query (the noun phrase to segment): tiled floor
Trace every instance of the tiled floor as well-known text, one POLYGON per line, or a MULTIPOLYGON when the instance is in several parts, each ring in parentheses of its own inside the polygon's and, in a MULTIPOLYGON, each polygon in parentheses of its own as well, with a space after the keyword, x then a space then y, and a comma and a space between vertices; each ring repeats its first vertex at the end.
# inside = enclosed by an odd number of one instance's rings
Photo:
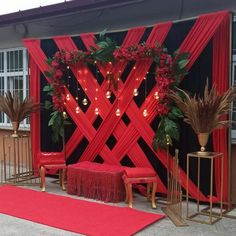
MULTIPOLYGON (((140 236, 205 236, 236 236, 236 220, 227 218, 224 218, 218 222, 213 225, 207 225, 188 221, 186 222, 190 225, 186 227, 177 227, 167 218, 166 218, 149 226, 135 235, 140 236)), ((20 219, 6 215, 0 214, 0 236, 73 236, 77 234, 43 225, 20 219)), ((163 213, 161 209, 162 206, 159 202, 157 209, 153 210, 150 205, 145 198, 135 193, 133 203, 133 208, 145 211, 156 213, 163 213)), ((67 195, 66 192, 61 191, 57 184, 53 183, 52 179, 47 178, 47 192, 62 195, 78 198, 79 197, 75 196, 67 195)), ((124 202, 117 204, 113 204, 120 206, 126 206, 124 202)), ((31 188, 38 190, 41 190, 36 186, 31 188)), ((195 206, 192 202, 191 207, 192 211, 195 206)), ((185 202, 183 205, 183 209, 185 212, 185 202)), ((231 214, 236 214, 236 209, 231 214)), ((88 199, 81 198, 81 199, 88 200, 88 199)))

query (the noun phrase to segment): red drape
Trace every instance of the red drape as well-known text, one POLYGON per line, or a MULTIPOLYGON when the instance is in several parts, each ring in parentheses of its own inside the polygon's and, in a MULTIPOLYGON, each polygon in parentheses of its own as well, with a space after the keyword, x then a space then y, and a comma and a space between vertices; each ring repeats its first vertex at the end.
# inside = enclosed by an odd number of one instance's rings
MULTIPOLYGON (((213 39, 213 78, 212 82, 216 87, 219 93, 224 93, 229 87, 229 68, 230 64, 229 57, 230 50, 229 45, 230 40, 229 36, 230 32, 230 15, 228 15, 221 23, 213 39)), ((222 152, 224 155, 224 175, 223 180, 224 184, 223 195, 223 200, 229 203, 228 194, 228 143, 231 140, 227 140, 227 128, 223 128, 213 131, 213 142, 214 150, 218 152, 222 152)), ((217 198, 220 199, 221 163, 221 160, 216 160, 215 165, 215 183, 217 195, 217 198)))
POLYGON ((203 50, 211 39, 221 23, 225 18, 227 18, 229 13, 225 11, 224 11, 220 13, 215 13, 204 15, 200 15, 202 16, 198 17, 194 25, 191 29, 191 30, 181 45, 179 49, 180 52, 189 52, 190 56, 188 64, 188 69, 190 69, 203 50))
MULTIPOLYGON (((104 81, 103 85, 103 89, 101 90, 96 91, 96 82, 95 82, 92 74, 91 74, 89 70, 86 75, 87 81, 86 80, 86 85, 84 83, 80 83, 84 90, 85 86, 89 87, 89 90, 87 91, 87 95, 91 101, 94 99, 94 95, 96 94, 99 104, 100 109, 99 114, 104 120, 111 106, 109 101, 105 98, 105 94, 106 84, 104 81)), ((141 28, 133 29, 128 31, 127 35, 122 45, 126 45, 126 42, 128 42, 132 41, 138 43, 144 32, 145 28, 143 27, 141 28)), ((77 48, 73 42, 70 37, 59 37, 61 38, 56 38, 54 39, 57 45, 60 49, 66 49, 70 51, 77 49, 77 48)), ((80 36, 86 46, 94 45, 94 35, 92 34, 85 34, 80 36)), ((96 115, 94 113, 94 107, 90 106, 86 114, 90 119, 91 123, 96 119, 96 115)), ((68 143, 68 144, 74 139, 73 144, 74 142, 75 146, 76 147, 80 140, 78 138, 78 130, 77 134, 72 136, 68 143)), ((78 81, 80 81, 80 76, 84 76, 83 74, 81 75, 77 73, 76 68, 72 68, 72 70, 78 81)), ((68 145, 68 153, 71 153, 74 149, 68 145)), ((116 65, 120 70, 124 70, 124 66, 120 65, 116 65)), ((122 129, 126 128, 124 124, 120 123, 119 125, 122 129)), ((119 133, 115 133, 114 135, 119 139, 119 133)), ((81 73, 85 68, 80 68, 81 73)), ((82 140, 82 135, 81 138, 82 140)))
MULTIPOLYGON (((112 108, 110 109, 108 114, 99 128, 93 140, 90 142, 85 151, 82 155, 80 159, 81 161, 86 160, 91 160, 96 157, 97 153, 99 153, 102 149, 107 139, 112 133, 115 128, 119 122, 124 112, 125 112, 129 104, 133 98, 133 89, 136 82, 136 78, 141 78, 138 82, 140 85, 142 81, 150 67, 152 62, 148 59, 149 60, 137 61, 134 66, 139 70, 132 70, 129 75, 124 85, 120 90, 119 97, 113 104, 112 108), (119 118, 114 114, 118 106, 121 111, 121 115, 119 118)), ((153 28, 153 29, 146 43, 150 46, 156 44, 159 33, 159 27, 157 26, 153 28)))
MULTIPOLYGON (((219 85, 217 88, 219 92, 225 91, 228 86, 229 58, 229 12, 223 11, 224 12, 204 15, 200 16, 196 21, 194 25, 180 47, 180 52, 190 52, 190 57, 188 65, 187 65, 189 70, 203 50, 211 39, 213 39, 213 82, 219 85)), ((214 151, 219 151, 224 153, 224 169, 224 173, 228 173, 227 164, 227 137, 226 130, 225 129, 214 132, 213 139, 214 151)), ((216 184, 217 196, 219 196, 220 191, 219 182, 220 184, 219 174, 220 168, 220 163, 217 161, 215 165, 215 178, 216 184)), ((225 177, 225 181, 223 193, 225 199, 227 198, 228 192, 227 188, 228 178, 225 177)))
MULTIPOLYGON (((36 170, 37 170, 37 153, 40 152, 40 124, 39 126, 40 118, 40 112, 35 112, 37 113, 32 113, 31 118, 31 131, 33 135, 31 135, 32 152, 33 162, 33 169, 36 170)), ((30 97, 33 97, 35 102, 40 102, 40 89, 39 91, 40 85, 40 72, 38 67, 34 60, 30 57, 29 61, 30 69, 30 97)))

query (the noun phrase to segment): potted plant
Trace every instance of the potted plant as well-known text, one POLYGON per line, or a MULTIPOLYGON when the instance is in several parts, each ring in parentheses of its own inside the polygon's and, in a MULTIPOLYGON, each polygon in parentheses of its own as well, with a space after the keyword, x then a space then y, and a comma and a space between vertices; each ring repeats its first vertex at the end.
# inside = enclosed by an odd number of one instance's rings
POLYGON ((204 93, 202 98, 195 96, 197 95, 191 96, 184 91, 178 88, 174 91, 170 91, 169 98, 173 100, 183 113, 185 118, 184 119, 185 122, 191 125, 195 133, 197 134, 199 143, 201 147, 199 154, 205 154, 205 147, 208 141, 209 134, 215 129, 223 126, 228 125, 229 121, 226 116, 222 116, 228 113, 230 109, 230 104, 235 98, 236 92, 236 88, 234 87, 229 88, 225 93, 219 94, 216 90, 214 84, 209 91, 208 81, 205 86, 204 93))
POLYGON ((27 97, 22 101, 21 101, 20 97, 16 94, 12 95, 9 91, 4 95, 0 95, 0 111, 4 112, 8 117, 11 121, 14 133, 13 132, 12 137, 18 137, 18 130, 20 122, 24 120, 25 118, 29 117, 32 112, 37 112, 40 108, 40 104, 33 101, 33 98, 27 97))

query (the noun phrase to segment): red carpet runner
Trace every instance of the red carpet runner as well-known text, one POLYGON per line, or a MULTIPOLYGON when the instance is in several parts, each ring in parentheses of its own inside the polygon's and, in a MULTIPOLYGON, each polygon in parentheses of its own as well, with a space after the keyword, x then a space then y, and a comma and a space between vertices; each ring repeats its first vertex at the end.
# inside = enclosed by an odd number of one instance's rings
POLYGON ((0 187, 0 212, 6 214, 35 222, 81 234, 97 236, 122 236, 131 235, 164 217, 163 215, 143 212, 125 207, 116 207, 72 198, 21 188, 7 185, 0 187))

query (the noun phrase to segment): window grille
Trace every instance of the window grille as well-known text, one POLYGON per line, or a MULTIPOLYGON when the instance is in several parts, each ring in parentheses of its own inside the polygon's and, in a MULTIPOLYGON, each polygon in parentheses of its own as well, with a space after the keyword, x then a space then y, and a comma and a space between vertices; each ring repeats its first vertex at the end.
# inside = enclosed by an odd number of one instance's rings
MULTIPOLYGON (((13 49, 1 50, 0 53, 0 94, 3 95, 9 90, 12 94, 18 94, 22 100, 29 95, 29 91, 28 62, 28 56, 27 52, 25 48, 15 48, 13 49)), ((0 111, 0 127, 7 128, 11 127, 10 121, 4 113, 0 111)), ((20 128, 29 128, 29 119, 25 119, 20 123, 20 128)))

